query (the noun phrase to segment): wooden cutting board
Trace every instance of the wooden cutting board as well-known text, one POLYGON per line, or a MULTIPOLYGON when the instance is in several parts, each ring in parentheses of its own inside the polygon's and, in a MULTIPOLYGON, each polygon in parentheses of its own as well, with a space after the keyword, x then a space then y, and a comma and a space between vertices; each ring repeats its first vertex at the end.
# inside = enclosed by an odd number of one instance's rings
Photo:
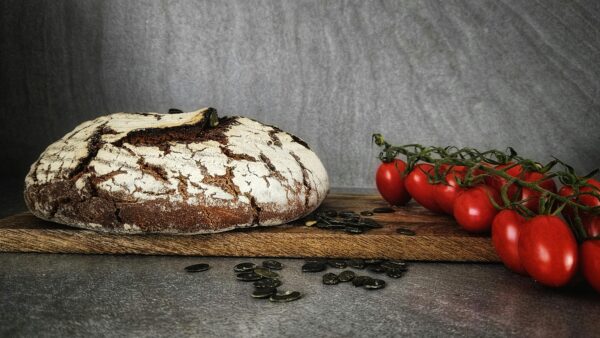
MULTIPOLYGON (((451 217, 434 214, 412 202, 408 206, 396 208, 394 213, 375 214, 372 218, 382 224, 383 228, 371 230, 362 234, 350 234, 337 230, 327 230, 304 226, 304 219, 281 226, 248 229, 215 234, 187 236, 175 235, 121 235, 102 233, 74 228, 45 221, 38 219, 28 212, 17 214, 0 220, 0 252, 78 253, 93 254, 195 255, 202 256, 294 257, 343 257, 400 259, 428 261, 456 261, 495 262, 499 261, 488 236, 469 234, 459 229, 451 217), (415 230, 416 236, 401 235, 395 231, 399 227, 415 230)), ((324 202, 320 210, 332 209, 339 211, 345 210, 358 212, 388 205, 377 195, 330 194, 324 202)))

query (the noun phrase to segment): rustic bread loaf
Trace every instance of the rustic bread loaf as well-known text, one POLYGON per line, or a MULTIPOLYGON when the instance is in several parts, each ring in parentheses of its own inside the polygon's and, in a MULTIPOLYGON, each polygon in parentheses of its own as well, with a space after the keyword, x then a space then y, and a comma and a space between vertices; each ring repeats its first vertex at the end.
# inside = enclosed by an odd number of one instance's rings
POLYGON ((215 109, 207 108, 195 112, 174 114, 144 113, 117 113, 85 122, 46 149, 32 166, 25 180, 25 200, 32 213, 43 219, 83 228, 120 233, 159 233, 192 234, 218 232, 239 228, 282 224, 302 217, 316 209, 326 196, 329 188, 328 176, 320 160, 302 140, 277 128, 243 117, 230 117, 218 118, 215 109))

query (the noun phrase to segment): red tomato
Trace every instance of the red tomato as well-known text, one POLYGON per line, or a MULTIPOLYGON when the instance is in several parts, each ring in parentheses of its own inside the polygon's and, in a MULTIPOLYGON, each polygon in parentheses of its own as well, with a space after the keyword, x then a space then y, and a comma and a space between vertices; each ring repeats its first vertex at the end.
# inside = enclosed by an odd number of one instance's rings
MULTIPOLYGON (((600 235, 600 216, 589 214, 584 212, 580 212, 580 217, 588 235, 592 237, 600 235)), ((583 205, 591 207, 600 206, 600 199, 592 195, 584 194, 577 197, 577 202, 583 205)), ((580 193, 589 192, 593 192, 600 193, 600 182, 594 179, 589 179, 585 182, 593 186, 590 187, 586 186, 580 188, 580 193)), ((569 198, 574 195, 574 189, 570 186, 563 186, 559 191, 559 195, 569 198)), ((566 205, 562 212, 564 216, 573 219, 574 213, 572 206, 566 205)))
POLYGON ((461 192, 465 190, 465 188, 460 187, 457 182, 457 178, 464 181, 465 175, 464 170, 453 168, 445 177, 447 183, 441 183, 436 185, 434 189, 434 200, 439 207, 446 213, 452 215, 455 202, 456 199, 461 192))
MULTIPOLYGON (((535 213, 539 212, 539 201, 541 193, 535 190, 525 187, 523 187, 520 198, 520 200, 527 200, 522 204, 527 208, 535 213)), ((557 189, 556 184, 552 178, 541 181, 538 185, 543 188, 551 192, 556 193, 557 189)), ((544 178, 545 176, 544 174, 537 172, 530 172, 525 175, 525 181, 530 182, 536 182, 544 178)))
POLYGON ((574 236, 566 223, 560 218, 556 216, 546 215, 539 215, 526 222, 520 234, 519 243, 519 256, 524 267, 528 274, 540 283, 548 286, 557 287, 564 286, 570 281, 577 271, 578 255, 577 243, 574 236))
POLYGON ((599 237, 600 235, 600 215, 585 214, 582 218, 582 223, 588 237, 599 237))
POLYGON ((444 212, 437 204, 435 201, 435 185, 429 183, 428 178, 428 174, 435 168, 429 164, 417 164, 406 178, 405 183, 406 188, 412 197, 422 206, 432 211, 439 213, 444 212))
POLYGON ((581 246, 580 251, 581 263, 581 267, 583 274, 585 278, 588 282, 596 291, 600 292, 600 240, 586 240, 581 246))
MULTIPOLYGON (((507 184, 507 180, 501 177, 495 176, 494 175, 485 177, 485 184, 493 188, 498 192, 500 192, 502 187, 507 184)), ((524 174, 524 171, 521 165, 517 165, 505 171, 509 176, 521 178, 524 174)), ((515 197, 518 190, 518 186, 516 184, 512 184, 508 189, 508 195, 511 200, 515 197)), ((499 165, 493 167, 498 170, 502 170, 515 164, 513 163, 509 163, 505 164, 499 165)))
POLYGON ((494 207, 490 200, 490 195, 500 205, 500 198, 497 192, 493 189, 485 185, 477 185, 461 193, 455 200, 453 212, 455 219, 462 228, 470 232, 484 232, 489 230, 492 224, 494 218, 498 212, 494 207))
POLYGON ((513 210, 506 209, 499 212, 494 219, 492 225, 492 242, 497 253, 506 267, 515 272, 525 275, 527 274, 521 262, 518 251, 518 246, 519 236, 526 219, 513 210))
POLYGON ((382 162, 376 173, 376 186, 381 195, 389 204, 397 206, 404 205, 409 201, 411 197, 406 189, 404 171, 406 168, 406 164, 403 160, 395 159, 391 162, 382 162))

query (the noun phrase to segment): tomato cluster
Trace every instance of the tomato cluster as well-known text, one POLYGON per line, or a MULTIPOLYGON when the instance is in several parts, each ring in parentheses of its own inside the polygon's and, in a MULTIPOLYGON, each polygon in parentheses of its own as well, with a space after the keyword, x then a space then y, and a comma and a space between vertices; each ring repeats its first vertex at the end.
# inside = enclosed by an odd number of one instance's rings
MULTIPOLYGON (((480 233, 491 232, 493 246, 506 267, 517 273, 530 276, 542 284, 554 287, 564 286, 571 282, 577 272, 581 271, 586 280, 600 293, 600 215, 585 212, 577 213, 569 205, 565 205, 561 217, 556 210, 553 214, 543 214, 540 209, 542 194, 535 186, 521 186, 506 178, 481 172, 470 172, 466 166, 441 165, 436 167, 428 163, 418 163, 407 173, 407 163, 399 159, 394 159, 390 162, 383 162, 377 171, 376 178, 377 188, 384 199, 392 205, 405 205, 411 198, 424 207, 434 212, 452 215, 465 231, 480 233), (580 218, 588 237, 580 246, 569 224, 576 216, 580 218), (482 178, 471 182, 468 178, 474 175, 482 178), (523 209, 528 211, 527 218, 523 214, 523 209), (433 176, 441 178, 435 182, 433 176)), ((542 172, 527 170, 519 164, 511 163, 494 165, 484 164, 525 182, 533 183, 539 187, 585 206, 593 207, 600 206, 600 200, 595 193, 600 193, 600 182, 589 178, 586 185, 580 188, 564 185, 559 191, 555 181, 542 172)))

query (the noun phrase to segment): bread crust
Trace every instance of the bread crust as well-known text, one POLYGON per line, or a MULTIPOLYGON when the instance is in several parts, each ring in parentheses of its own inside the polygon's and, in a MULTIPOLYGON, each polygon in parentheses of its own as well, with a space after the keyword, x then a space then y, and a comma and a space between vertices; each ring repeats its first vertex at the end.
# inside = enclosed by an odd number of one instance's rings
POLYGON ((216 120, 216 111, 210 107, 193 112, 178 114, 141 113, 116 113, 85 122, 46 149, 32 166, 25 180, 25 201, 31 212, 42 219, 83 228, 118 233, 150 233, 195 234, 218 232, 241 228, 282 224, 302 217, 316 209, 324 199, 329 189, 327 173, 315 153, 300 139, 275 127, 242 117, 227 117, 216 120))

